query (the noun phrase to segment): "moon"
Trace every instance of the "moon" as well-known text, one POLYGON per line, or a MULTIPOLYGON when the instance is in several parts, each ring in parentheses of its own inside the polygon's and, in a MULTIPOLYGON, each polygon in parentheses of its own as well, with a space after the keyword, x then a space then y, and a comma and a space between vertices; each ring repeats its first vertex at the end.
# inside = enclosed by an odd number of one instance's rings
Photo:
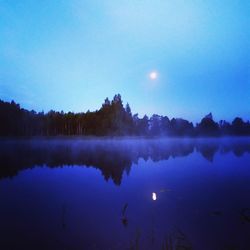
POLYGON ((152 200, 155 201, 157 200, 157 196, 155 192, 153 192, 152 195, 152 200))
POLYGON ((158 73, 156 71, 152 71, 151 73, 150 71, 149 78, 152 80, 156 80, 158 76, 158 73))

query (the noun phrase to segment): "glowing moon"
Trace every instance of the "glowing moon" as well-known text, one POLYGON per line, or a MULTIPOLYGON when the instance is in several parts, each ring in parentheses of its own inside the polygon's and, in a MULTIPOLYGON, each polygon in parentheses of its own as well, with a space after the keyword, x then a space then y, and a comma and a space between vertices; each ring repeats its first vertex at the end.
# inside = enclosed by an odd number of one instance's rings
POLYGON ((158 76, 158 73, 155 71, 151 71, 153 72, 150 72, 149 76, 151 80, 156 80, 158 76))
POLYGON ((153 192, 152 195, 152 200, 155 200, 153 201, 157 200, 157 196, 155 192, 153 192))

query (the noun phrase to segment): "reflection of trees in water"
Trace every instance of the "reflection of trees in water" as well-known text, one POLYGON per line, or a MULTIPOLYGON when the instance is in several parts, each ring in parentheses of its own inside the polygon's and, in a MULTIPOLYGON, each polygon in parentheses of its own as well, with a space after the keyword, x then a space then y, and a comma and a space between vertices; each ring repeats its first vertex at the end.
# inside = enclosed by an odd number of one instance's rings
POLYGON ((213 161, 215 153, 218 151, 219 147, 219 146, 220 145, 212 143, 214 144, 198 144, 196 148, 198 152, 200 152, 204 158, 211 162, 213 161))
POLYGON ((79 165, 87 167, 93 167, 101 170, 102 174, 106 180, 112 179, 116 185, 120 185, 124 171, 129 174, 132 164, 137 164, 140 158, 146 160, 151 159, 155 162, 177 157, 186 156, 193 153, 195 150, 208 160, 212 162, 216 151, 222 154, 232 152, 237 156, 241 156, 246 152, 250 153, 250 142, 245 139, 221 140, 206 139, 192 140, 179 139, 163 140, 150 139, 146 140, 129 140, 121 139, 113 140, 109 139, 105 140, 75 140, 67 139, 65 140, 21 140, 15 141, 5 140, 0 143, 0 160, 1 164, 0 173, 0 178, 15 176, 19 170, 30 168, 37 166, 59 167, 66 165, 79 165))

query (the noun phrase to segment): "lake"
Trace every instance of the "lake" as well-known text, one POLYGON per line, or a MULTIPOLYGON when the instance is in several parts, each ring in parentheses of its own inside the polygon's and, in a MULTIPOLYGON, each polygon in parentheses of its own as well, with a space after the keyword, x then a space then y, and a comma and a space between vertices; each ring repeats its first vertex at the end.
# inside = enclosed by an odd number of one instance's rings
POLYGON ((0 147, 0 249, 6 250, 33 249, 73 250, 84 249, 144 249, 196 249, 200 250, 229 249, 250 249, 250 138, 156 139, 117 138, 95 139, 67 138, 61 139, 49 138, 37 139, 1 139, 0 147))

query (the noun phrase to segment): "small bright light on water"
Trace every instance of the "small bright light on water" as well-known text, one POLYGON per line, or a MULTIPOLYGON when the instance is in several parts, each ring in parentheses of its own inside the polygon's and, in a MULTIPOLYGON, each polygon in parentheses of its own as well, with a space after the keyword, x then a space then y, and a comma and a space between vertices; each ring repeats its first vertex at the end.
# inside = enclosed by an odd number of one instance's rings
POLYGON ((152 200, 155 200, 153 201, 157 200, 157 197, 155 192, 153 192, 152 195, 152 200))
POLYGON ((155 80, 158 76, 157 72, 156 71, 152 71, 149 75, 149 76, 151 80, 155 80))

